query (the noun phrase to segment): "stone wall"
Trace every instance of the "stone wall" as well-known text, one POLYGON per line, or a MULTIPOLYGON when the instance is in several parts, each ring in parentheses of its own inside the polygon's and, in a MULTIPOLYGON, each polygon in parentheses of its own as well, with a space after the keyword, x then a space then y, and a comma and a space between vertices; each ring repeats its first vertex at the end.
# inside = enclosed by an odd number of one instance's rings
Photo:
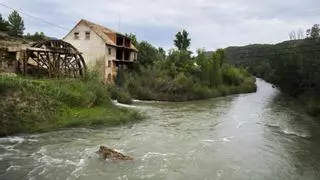
POLYGON ((16 52, 9 52, 8 53, 7 48, 0 48, 0 73, 4 72, 11 73, 15 73, 17 70, 18 63, 16 59, 16 52))

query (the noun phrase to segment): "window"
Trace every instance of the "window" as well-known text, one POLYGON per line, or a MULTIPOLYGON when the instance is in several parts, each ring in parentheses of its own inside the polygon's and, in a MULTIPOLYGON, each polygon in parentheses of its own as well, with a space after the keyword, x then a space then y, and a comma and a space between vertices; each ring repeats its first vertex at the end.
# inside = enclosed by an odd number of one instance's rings
POLYGON ((85 33, 85 39, 88 40, 90 39, 90 32, 88 31, 86 32, 85 33))
POLYGON ((74 39, 79 39, 79 32, 75 32, 74 35, 74 39))
POLYGON ((111 48, 108 48, 108 52, 110 56, 111 54, 111 48))
POLYGON ((109 59, 108 63, 108 67, 111 67, 111 61, 109 59))

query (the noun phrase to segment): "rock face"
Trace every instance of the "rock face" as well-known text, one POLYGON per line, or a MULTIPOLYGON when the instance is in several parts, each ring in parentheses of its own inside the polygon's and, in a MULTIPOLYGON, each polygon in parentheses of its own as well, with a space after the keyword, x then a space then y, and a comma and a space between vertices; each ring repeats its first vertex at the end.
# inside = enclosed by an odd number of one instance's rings
POLYGON ((129 156, 126 156, 122 154, 121 153, 114 150, 106 147, 104 146, 100 146, 100 147, 99 151, 95 152, 98 154, 103 155, 101 156, 105 159, 118 160, 133 160, 133 158, 129 156))

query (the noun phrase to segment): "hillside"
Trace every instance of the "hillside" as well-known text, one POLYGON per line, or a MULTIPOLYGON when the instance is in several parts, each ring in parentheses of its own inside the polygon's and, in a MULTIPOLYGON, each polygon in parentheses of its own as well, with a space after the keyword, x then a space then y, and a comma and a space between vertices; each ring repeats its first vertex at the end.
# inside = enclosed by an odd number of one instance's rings
POLYGON ((317 115, 320 113, 320 97, 318 92, 320 91, 320 60, 319 62, 320 54, 320 41, 317 39, 312 39, 307 39, 301 40, 285 41, 274 45, 262 44, 251 45, 240 47, 230 47, 226 48, 226 52, 227 60, 229 63, 244 67, 251 73, 258 77, 262 78, 278 86, 282 91, 291 96, 298 98, 301 102, 305 103, 310 114, 317 115))

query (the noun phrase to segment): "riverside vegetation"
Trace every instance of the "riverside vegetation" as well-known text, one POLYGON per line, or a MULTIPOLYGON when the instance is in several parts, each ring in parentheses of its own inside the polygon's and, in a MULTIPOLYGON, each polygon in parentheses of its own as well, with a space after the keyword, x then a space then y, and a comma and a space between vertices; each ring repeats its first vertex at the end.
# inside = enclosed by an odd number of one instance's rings
POLYGON ((295 33, 294 31, 290 33, 290 40, 273 45, 265 44, 259 44, 240 47, 231 47, 226 49, 227 58, 229 62, 238 66, 245 67, 249 72, 270 82, 278 86, 284 93, 297 99, 303 104, 309 114, 315 116, 320 116, 320 63, 319 59, 320 55, 320 29, 318 24, 315 24, 314 26, 307 30, 305 39, 300 31, 295 33))
POLYGON ((184 30, 177 33, 174 42, 176 49, 169 50, 168 54, 161 48, 157 48, 145 41, 137 42, 134 35, 129 35, 136 46, 139 50, 138 58, 138 62, 132 71, 119 71, 116 81, 116 85, 111 88, 112 97, 123 103, 130 103, 132 98, 136 99, 145 100, 174 101, 183 101, 210 98, 240 93, 247 93, 256 91, 255 78, 248 73, 244 68, 238 68, 225 62, 225 50, 219 49, 211 55, 207 56, 204 50, 198 50, 196 56, 192 56, 192 53, 188 49, 191 40, 188 37, 188 33, 184 30))
POLYGON ((8 135, 16 133, 43 132, 62 128, 71 127, 103 125, 110 126, 133 122, 141 120, 143 116, 134 110, 122 108, 113 105, 111 101, 107 86, 102 83, 102 81, 98 80, 96 75, 90 75, 86 80, 60 80, 38 79, 31 79, 19 77, 0 76, 0 132, 0 136, 8 135))

